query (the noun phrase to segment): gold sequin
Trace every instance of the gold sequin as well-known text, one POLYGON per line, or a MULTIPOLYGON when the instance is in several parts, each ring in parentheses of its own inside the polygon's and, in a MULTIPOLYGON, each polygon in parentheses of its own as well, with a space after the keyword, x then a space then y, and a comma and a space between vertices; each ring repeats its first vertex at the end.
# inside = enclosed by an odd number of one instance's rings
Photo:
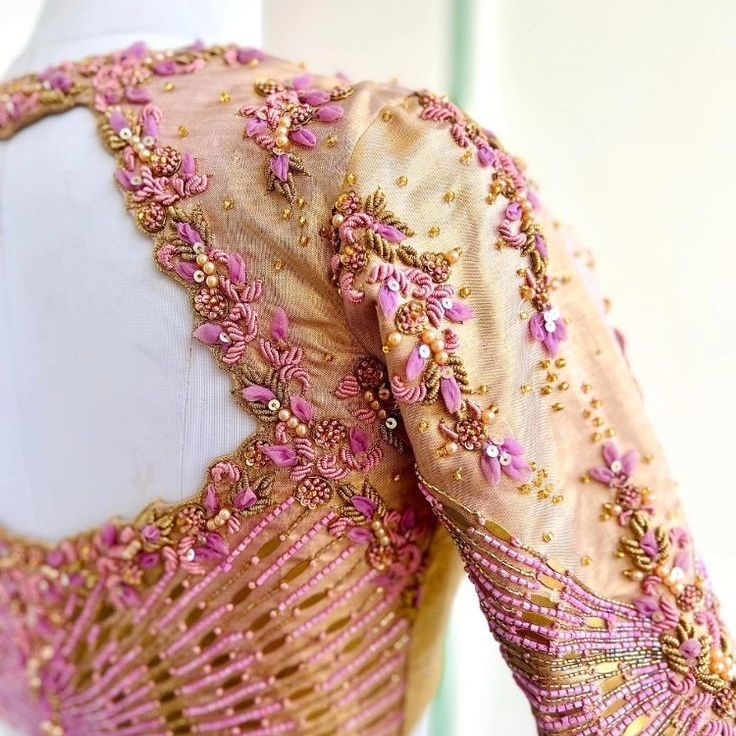
POLYGON ((472 291, 470 287, 466 286, 464 286, 460 288, 458 293, 461 298, 467 298, 471 295, 472 291))
POLYGON ((305 247, 309 244, 310 240, 310 236, 303 234, 299 239, 299 245, 303 247, 305 247))
POLYGON ((584 566, 588 566, 592 565, 593 561, 591 557, 586 555, 581 558, 581 564, 584 566))
POLYGON ((276 259, 275 261, 274 259, 273 266, 274 270, 278 272, 282 270, 284 266, 284 262, 280 259, 276 259))
POLYGON ((345 178, 345 181, 347 185, 352 186, 356 184, 357 182, 357 176, 353 173, 348 173, 345 178))
POLYGON ((287 207, 282 210, 282 217, 284 220, 288 220, 291 218, 292 212, 291 208, 287 207))

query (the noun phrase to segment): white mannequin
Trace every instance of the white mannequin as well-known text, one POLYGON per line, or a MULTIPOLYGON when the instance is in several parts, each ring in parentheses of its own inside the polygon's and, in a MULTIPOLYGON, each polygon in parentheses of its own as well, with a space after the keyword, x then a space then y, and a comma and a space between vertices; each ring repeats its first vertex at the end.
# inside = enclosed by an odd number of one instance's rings
MULTIPOLYGON (((229 382, 202 347, 191 339, 192 314, 185 293, 156 270, 152 260, 150 240, 136 229, 113 182, 114 160, 100 145, 92 115, 84 108, 39 122, 0 147, 0 265, 5 276, 0 298, 0 438, 0 524, 14 531, 51 541, 99 525, 113 515, 134 516, 157 496, 173 502, 197 492, 210 460, 233 450, 254 428, 254 422, 231 400, 229 382)), ((187 45, 199 37, 209 44, 235 41, 246 46, 260 44, 260 4, 231 1, 134 0, 113 6, 93 0, 47 1, 29 43, 8 73, 12 77, 56 63, 119 49, 141 39, 157 50, 187 45)))

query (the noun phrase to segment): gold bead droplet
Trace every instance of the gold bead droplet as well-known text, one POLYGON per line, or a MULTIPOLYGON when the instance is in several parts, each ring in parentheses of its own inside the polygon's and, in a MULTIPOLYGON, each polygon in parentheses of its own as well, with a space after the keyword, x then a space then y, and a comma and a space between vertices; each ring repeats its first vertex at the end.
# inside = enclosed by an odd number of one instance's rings
POLYGON ((543 541, 546 543, 550 543, 554 540, 554 536, 552 532, 545 532, 542 537, 543 541))
POLYGON ((226 211, 232 210, 234 208, 234 204, 233 200, 229 199, 225 199, 223 202, 223 209, 226 211))
POLYGON ((449 204, 450 203, 456 200, 456 194, 455 192, 450 190, 445 193, 443 197, 444 201, 449 204))
POLYGON ((304 227, 306 226, 308 221, 307 220, 306 216, 302 215, 298 218, 298 223, 300 227, 304 227))
POLYGON ((173 82, 167 81, 163 86, 164 91, 169 92, 173 91, 175 88, 175 86, 173 82))
POLYGON ((328 363, 332 362, 335 358, 334 354, 333 354, 329 352, 324 352, 322 358, 323 362, 328 363))
POLYGON ((282 211, 281 215, 283 220, 288 220, 292 217, 292 212, 291 208, 287 207, 282 210, 282 211))
POLYGON ((276 259, 273 263, 273 267, 276 272, 277 270, 277 272, 282 270, 284 266, 284 262, 280 259, 276 259))
POLYGON ((326 140, 326 144, 329 148, 333 148, 337 145, 338 141, 337 137, 333 135, 334 136, 329 136, 326 140))
POLYGON ((593 561, 591 557, 586 555, 581 558, 581 564, 584 566, 588 566, 592 565, 593 561))
POLYGON ((471 295, 472 291, 470 287, 466 286, 464 286, 460 288, 458 293, 461 298, 467 298, 471 295))
POLYGON ((353 173, 348 173, 345 178, 345 181, 347 185, 352 186, 356 184, 357 182, 357 176, 353 173))
POLYGON ((303 247, 305 247, 309 244, 310 240, 310 236, 304 234, 300 236, 299 241, 299 245, 303 247))
POLYGON ((382 113, 381 118, 384 122, 389 122, 393 119, 394 115, 391 109, 384 109, 382 113))
POLYGON ((440 233, 440 228, 437 226, 432 226, 429 230, 427 235, 431 238, 436 238, 440 233))
POLYGON ((397 185, 400 187, 405 187, 407 186, 409 181, 407 176, 399 176, 397 180, 397 185))
POLYGON ((182 125, 178 127, 178 131, 179 137, 183 139, 188 137, 189 135, 189 130, 186 126, 182 125))
POLYGON ((227 92, 222 92, 219 97, 220 101, 220 102, 225 104, 230 102, 231 100, 231 95, 227 92))

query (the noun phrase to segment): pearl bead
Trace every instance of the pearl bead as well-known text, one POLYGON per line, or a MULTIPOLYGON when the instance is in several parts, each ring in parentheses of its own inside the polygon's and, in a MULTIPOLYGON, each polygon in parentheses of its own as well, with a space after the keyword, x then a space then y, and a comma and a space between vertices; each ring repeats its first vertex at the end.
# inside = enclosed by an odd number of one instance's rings
POLYGON ((343 223, 345 219, 343 215, 339 213, 336 213, 332 218, 332 225, 337 228, 341 226, 343 223))
POLYGON ((283 135, 279 135, 276 139, 276 143, 278 147, 283 149, 284 148, 288 147, 289 143, 289 140, 287 136, 283 135))
POLYGON ((432 352, 436 353, 444 351, 445 347, 445 343, 442 339, 438 339, 431 344, 431 348, 432 352))
POLYGON ((278 416, 280 421, 284 422, 288 421, 291 416, 290 410, 283 408, 279 411, 278 416))
POLYGON ((297 417, 293 416, 292 416, 288 419, 287 424, 289 428, 294 429, 299 425, 299 421, 297 417))
POLYGON ((431 344, 437 339, 437 335, 435 331, 431 330, 425 330, 422 335, 422 341, 426 344, 431 344))
POLYGON ((453 265, 457 263, 460 257, 460 253, 458 249, 453 249, 446 254, 446 258, 449 263, 453 265))
POLYGON ((445 351, 441 351, 434 354, 434 359, 437 364, 442 365, 446 364, 449 358, 449 354, 445 351))
POLYGON ((481 419, 484 424, 490 424, 494 418, 497 412, 494 408, 489 408, 482 411, 481 415, 481 419))
POLYGON ((281 119, 281 123, 284 127, 289 128, 292 124, 292 119, 290 115, 284 115, 281 119))
POLYGON ((203 265, 202 270, 203 270, 205 274, 210 275, 214 273, 216 269, 216 267, 214 263, 210 261, 208 261, 203 265))
POLYGON ((391 332, 388 337, 388 342, 389 346, 394 347, 398 346, 401 342, 403 337, 401 333, 397 332, 391 332))
POLYGON ((206 254, 202 253, 199 253, 196 258, 196 260, 197 264, 201 267, 205 265, 208 261, 209 260, 206 254))
POLYGON ((308 426, 302 423, 297 426, 295 431, 297 435, 297 436, 302 438, 306 437, 308 433, 308 426))
POLYGON ((453 441, 446 443, 445 448, 446 453, 450 455, 456 455, 459 450, 459 446, 456 442, 453 441))
POLYGON ((208 275, 206 278, 206 284, 209 288, 213 288, 217 287, 219 283, 219 278, 215 275, 208 275))

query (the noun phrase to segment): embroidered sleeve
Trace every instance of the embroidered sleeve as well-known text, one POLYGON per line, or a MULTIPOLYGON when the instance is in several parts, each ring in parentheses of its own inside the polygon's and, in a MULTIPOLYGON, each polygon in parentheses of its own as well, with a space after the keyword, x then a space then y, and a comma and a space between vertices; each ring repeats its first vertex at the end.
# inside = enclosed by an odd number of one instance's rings
POLYGON ((324 234, 332 250, 332 271, 354 333, 387 365, 391 387, 416 459, 419 487, 459 548, 491 629, 544 734, 736 734, 736 668, 703 567, 694 555, 672 482, 613 329, 588 282, 587 266, 560 226, 547 217, 521 164, 503 150, 498 141, 445 99, 421 92, 384 111, 360 139, 324 234))

